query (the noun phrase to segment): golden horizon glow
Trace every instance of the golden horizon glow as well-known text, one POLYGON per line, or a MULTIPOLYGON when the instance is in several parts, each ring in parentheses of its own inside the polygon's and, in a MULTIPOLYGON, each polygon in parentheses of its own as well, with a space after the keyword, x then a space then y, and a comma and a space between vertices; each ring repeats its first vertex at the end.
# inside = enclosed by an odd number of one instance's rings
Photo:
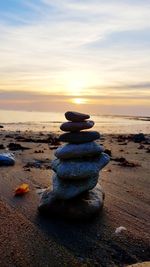
POLYGON ((78 105, 85 104, 89 101, 88 100, 83 98, 73 98, 71 102, 78 105))

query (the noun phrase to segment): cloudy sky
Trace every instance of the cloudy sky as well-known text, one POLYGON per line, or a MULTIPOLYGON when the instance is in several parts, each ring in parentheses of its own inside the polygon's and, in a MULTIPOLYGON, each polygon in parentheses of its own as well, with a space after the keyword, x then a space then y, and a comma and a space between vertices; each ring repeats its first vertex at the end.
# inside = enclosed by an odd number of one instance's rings
POLYGON ((0 109, 34 110, 45 111, 64 111, 69 108, 72 109, 96 112, 102 114, 119 114, 150 115, 149 109, 150 103, 150 0, 128 0, 124 1, 116 0, 45 0, 8 0, 6 1, 0 1, 0 109))

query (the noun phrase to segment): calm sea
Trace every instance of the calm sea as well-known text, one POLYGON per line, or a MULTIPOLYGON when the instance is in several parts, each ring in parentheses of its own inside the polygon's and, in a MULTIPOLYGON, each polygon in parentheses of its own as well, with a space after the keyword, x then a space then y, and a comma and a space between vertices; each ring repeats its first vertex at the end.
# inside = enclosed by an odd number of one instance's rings
MULTIPOLYGON (((38 131, 42 131, 59 132, 59 127, 61 123, 65 120, 63 113, 51 112, 34 112, 12 111, 0 110, 0 124, 3 125, 5 130, 18 130, 22 131, 27 130, 38 131)), ((95 125, 93 129, 99 131, 103 133, 138 133, 142 132, 145 133, 150 134, 150 117, 143 117, 121 116, 102 115, 94 114, 96 115, 91 115, 91 119, 95 120, 95 125)))

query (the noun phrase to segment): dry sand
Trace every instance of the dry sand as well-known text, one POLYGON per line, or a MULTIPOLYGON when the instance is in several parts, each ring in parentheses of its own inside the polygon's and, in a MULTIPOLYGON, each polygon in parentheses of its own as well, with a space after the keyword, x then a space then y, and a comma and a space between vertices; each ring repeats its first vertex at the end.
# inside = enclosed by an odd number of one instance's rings
MULTIPOLYGON (((116 135, 108 135, 100 141, 106 148, 111 150, 113 158, 120 157, 124 157, 129 161, 133 161, 141 166, 129 167, 120 166, 118 162, 112 160, 102 172, 101 183, 106 195, 104 208, 100 216, 89 222, 66 222, 60 219, 50 218, 50 219, 41 217, 38 213, 37 208, 39 200, 37 189, 47 187, 51 182, 51 177, 52 173, 49 162, 52 160, 54 149, 58 145, 54 143, 50 145, 46 142, 31 142, 36 138, 40 140, 48 138, 45 133, 44 135, 32 133, 7 132, 1 129, 0 136, 0 143, 7 147, 9 143, 13 142, 29 148, 28 150, 23 150, 11 151, 15 154, 16 164, 11 167, 0 167, 0 266, 5 267, 40 266, 38 267, 55 266, 101 266, 105 267, 118 266, 125 266, 135 263, 150 260, 149 242, 150 226, 150 194, 149 179, 150 175, 149 166, 149 161, 148 144, 144 144, 143 148, 139 149, 140 144, 132 141, 124 140, 120 141, 120 137, 116 135), (14 189, 22 183, 28 183, 30 187, 30 192, 21 197, 14 197, 14 189), (120 226, 124 226, 127 230, 115 236, 115 229, 120 226), (19 141, 19 137, 28 137, 27 142, 19 141)), ((6 151, 1 148, 0 152, 6 151)))

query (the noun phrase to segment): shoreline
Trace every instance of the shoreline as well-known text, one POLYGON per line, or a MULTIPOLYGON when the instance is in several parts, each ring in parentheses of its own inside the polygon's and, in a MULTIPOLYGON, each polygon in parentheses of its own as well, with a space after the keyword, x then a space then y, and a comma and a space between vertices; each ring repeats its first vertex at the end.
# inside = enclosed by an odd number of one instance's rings
MULTIPOLYGON (((51 113, 53 112, 45 113, 27 112, 23 112, 22 115, 19 112, 12 116, 11 112, 6 115, 1 114, 0 119, 0 127, 3 127, 4 130, 11 131, 19 131, 17 130, 26 131, 34 131, 38 132, 41 131, 46 133, 51 132, 58 132, 59 126, 64 120, 62 113, 51 113), (26 120, 23 122, 23 118, 26 120)), ((132 133, 135 134, 141 132, 145 134, 150 134, 150 116, 118 115, 98 115, 94 114, 90 117, 95 121, 95 127, 94 125, 95 130, 100 132, 103 134, 128 134, 132 133)))
POLYGON ((149 260, 149 223, 150 219, 149 208, 150 201, 149 196, 149 144, 144 142, 136 143, 129 139, 128 135, 123 135, 105 134, 99 142, 112 153, 112 159, 110 163, 103 171, 100 180, 106 195, 102 214, 89 223, 81 222, 75 223, 53 218, 47 219, 40 216, 37 211, 37 207, 39 202, 39 195, 36 189, 42 189, 50 185, 52 172, 50 168, 50 162, 53 158, 54 151, 59 145, 54 138, 54 135, 36 133, 0 131, 0 144, 4 145, 5 149, 1 149, 0 154, 4 151, 14 152, 16 161, 15 165, 11 167, 0 167, 0 226, 1 231, 0 240, 0 256, 1 266, 85 266, 100 266, 104 267, 117 266, 126 266, 138 262, 149 260), (22 183, 29 183, 30 192, 21 197, 14 197, 14 189, 22 183), (124 158, 129 162, 137 163, 133 167, 122 166, 117 159, 124 158), (27 149, 23 149, 9 150, 9 143, 16 143, 27 149), (125 227, 127 230, 115 236, 115 229, 121 226, 125 227), (27 134, 30 134, 31 140, 27 139, 27 134))

